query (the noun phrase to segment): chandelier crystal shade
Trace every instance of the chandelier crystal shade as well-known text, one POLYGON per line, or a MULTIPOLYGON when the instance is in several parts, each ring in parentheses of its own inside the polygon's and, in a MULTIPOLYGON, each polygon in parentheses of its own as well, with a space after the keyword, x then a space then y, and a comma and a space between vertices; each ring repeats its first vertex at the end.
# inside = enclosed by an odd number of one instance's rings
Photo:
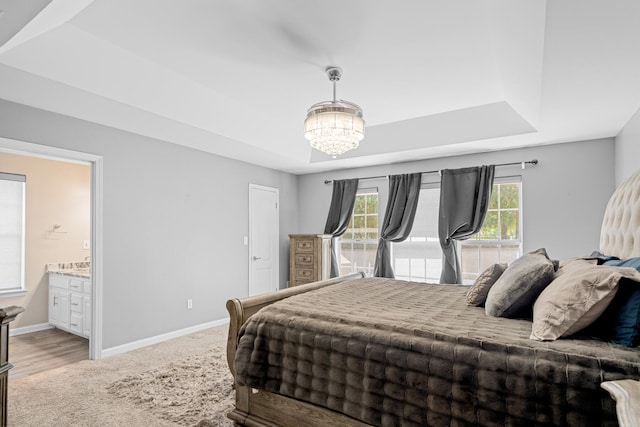
POLYGON ((304 125, 305 138, 309 139, 311 147, 315 149, 335 157, 358 147, 359 143, 364 137, 364 122, 362 110, 357 104, 342 100, 336 100, 336 83, 342 75, 342 70, 337 67, 329 67, 326 71, 333 84, 333 101, 325 101, 312 105, 308 110, 304 125))

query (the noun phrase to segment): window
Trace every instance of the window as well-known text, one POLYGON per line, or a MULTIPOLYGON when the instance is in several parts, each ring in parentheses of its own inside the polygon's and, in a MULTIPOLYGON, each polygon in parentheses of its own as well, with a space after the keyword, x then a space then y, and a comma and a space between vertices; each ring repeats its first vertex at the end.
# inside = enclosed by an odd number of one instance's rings
POLYGON ((24 290, 24 242, 25 220, 25 185, 26 177, 22 175, 0 173, 0 295, 24 290))
POLYGON ((372 276, 373 272, 378 240, 378 196, 377 191, 372 191, 368 191, 357 194, 351 219, 345 234, 341 235, 340 256, 340 274, 343 275, 358 272, 363 272, 368 276, 372 276))
POLYGON ((422 185, 414 223, 410 235, 405 241, 392 244, 392 263, 396 279, 424 282, 438 283, 440 278, 442 266, 442 252, 439 241, 438 232, 438 224, 440 189, 439 183, 431 183, 422 185))
MULTIPOLYGON (((478 234, 471 238, 460 242, 458 251, 460 255, 463 283, 471 284, 480 273, 493 263, 510 263, 521 255, 522 242, 521 231, 521 183, 512 177, 508 178, 495 179, 488 211, 483 226, 478 234)), ((439 240, 438 225, 440 190, 440 183, 429 183, 422 186, 414 223, 410 235, 405 241, 392 244, 392 263, 396 279, 435 283, 439 283, 442 267, 442 251, 439 240)))
POLYGON ((490 202, 483 226, 479 233, 471 238, 460 243, 461 263, 463 283, 471 284, 479 274, 492 264, 497 263, 510 263, 521 255, 522 250, 521 203, 521 182, 517 181, 513 178, 495 179, 490 202))

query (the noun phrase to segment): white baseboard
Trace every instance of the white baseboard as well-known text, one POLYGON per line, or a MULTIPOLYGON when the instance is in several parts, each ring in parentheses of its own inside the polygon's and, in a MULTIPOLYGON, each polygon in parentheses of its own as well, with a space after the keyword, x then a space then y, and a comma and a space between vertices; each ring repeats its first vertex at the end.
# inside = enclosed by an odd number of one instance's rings
POLYGON ((32 325, 23 327, 15 328, 10 328, 9 336, 15 336, 35 332, 55 328, 48 323, 42 323, 40 324, 32 325))
POLYGON ((124 353, 150 345, 162 342, 207 329, 229 323, 229 318, 226 318, 209 322, 194 326, 171 332, 140 340, 102 350, 101 357, 104 358, 124 353))

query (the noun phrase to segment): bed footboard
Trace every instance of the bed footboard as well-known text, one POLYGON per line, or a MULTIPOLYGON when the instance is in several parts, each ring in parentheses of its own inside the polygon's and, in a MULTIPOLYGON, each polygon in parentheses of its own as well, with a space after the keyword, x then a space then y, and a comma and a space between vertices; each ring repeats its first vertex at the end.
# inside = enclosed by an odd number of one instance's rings
POLYGON ((230 316, 229 329, 227 347, 227 360, 230 371, 235 377, 235 369, 234 362, 240 328, 251 316, 264 307, 288 297, 328 286, 330 286, 356 279, 360 279, 364 277, 364 273, 355 273, 349 275, 322 281, 297 286, 242 299, 232 299, 227 301, 226 306, 230 316))

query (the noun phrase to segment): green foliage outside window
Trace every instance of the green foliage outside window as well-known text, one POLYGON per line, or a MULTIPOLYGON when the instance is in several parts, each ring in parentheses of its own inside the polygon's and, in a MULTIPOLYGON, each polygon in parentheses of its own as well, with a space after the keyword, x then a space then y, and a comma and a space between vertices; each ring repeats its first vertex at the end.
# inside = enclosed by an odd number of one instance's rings
POLYGON ((355 201, 353 213, 349 224, 347 230, 343 236, 343 239, 354 240, 378 240, 378 198, 376 193, 372 194, 358 194, 355 201))
POLYGON ((519 183, 509 183, 499 184, 493 185, 489 208, 487 212, 483 226, 479 233, 472 238, 475 240, 519 240, 520 229, 519 218, 519 183))

